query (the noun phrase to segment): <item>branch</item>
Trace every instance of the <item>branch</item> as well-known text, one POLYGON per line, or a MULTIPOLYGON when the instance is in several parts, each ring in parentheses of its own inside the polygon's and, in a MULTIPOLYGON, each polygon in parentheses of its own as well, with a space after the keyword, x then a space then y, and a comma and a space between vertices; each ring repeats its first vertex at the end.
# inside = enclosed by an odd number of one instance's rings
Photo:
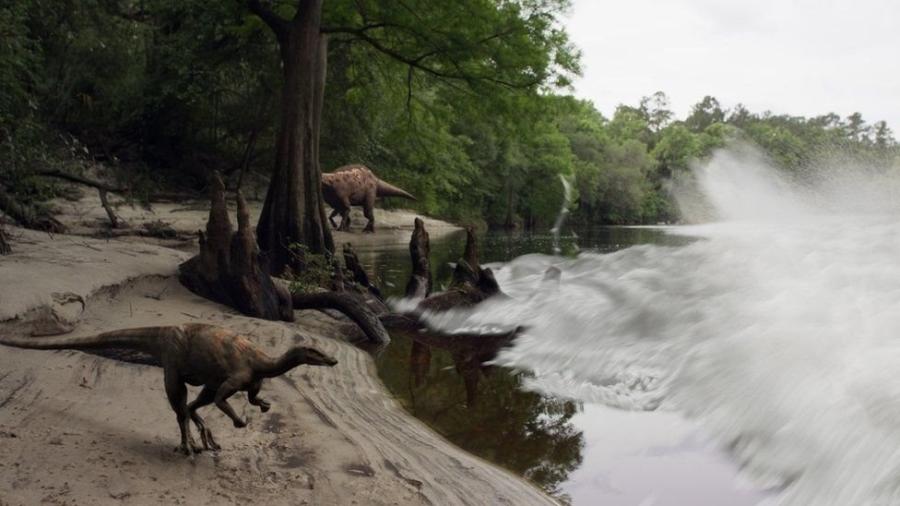
POLYGON ((368 24, 358 27, 321 27, 320 33, 327 34, 339 33, 354 34, 374 29, 390 27, 396 27, 398 26, 385 22, 368 24))
POLYGON ((268 25, 278 37, 281 37, 288 32, 289 26, 289 22, 268 8, 262 5, 259 0, 248 0, 247 3, 248 8, 268 25))
MULTIPOLYGON (((322 33, 339 33, 351 35, 367 43, 376 50, 412 68, 418 69, 433 76, 445 79, 460 80, 470 83, 478 80, 492 83, 515 89, 526 89, 532 87, 541 82, 539 77, 526 82, 518 83, 488 75, 470 74, 464 71, 456 60, 451 58, 454 67, 458 72, 454 73, 426 65, 422 60, 441 54, 449 55, 450 51, 446 49, 434 49, 414 57, 410 57, 384 45, 378 40, 370 36, 366 32, 372 29, 390 27, 403 28, 384 23, 376 23, 356 28, 352 27, 332 27, 324 29, 322 33)), ((482 39, 484 41, 503 36, 512 32, 508 30, 482 39)))
POLYGON ((329 292, 313 293, 295 293, 291 294, 293 309, 321 309, 326 308, 335 309, 345 314, 361 328, 371 342, 384 345, 390 343, 390 338, 379 318, 368 308, 363 300, 348 293, 329 292))
POLYGON ((114 187, 105 183, 93 180, 77 175, 53 169, 38 170, 33 173, 38 176, 51 177, 61 179, 71 182, 93 187, 101 191, 123 194, 129 193, 131 189, 125 188, 114 187))

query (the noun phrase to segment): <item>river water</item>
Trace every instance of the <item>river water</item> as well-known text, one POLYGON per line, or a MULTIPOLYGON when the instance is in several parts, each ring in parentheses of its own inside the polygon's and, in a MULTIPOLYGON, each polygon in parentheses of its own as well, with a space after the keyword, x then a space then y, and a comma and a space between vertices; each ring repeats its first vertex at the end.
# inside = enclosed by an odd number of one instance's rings
MULTIPOLYGON (((576 236, 563 232, 562 255, 554 255, 550 236, 486 236, 481 263, 490 263, 508 299, 488 301, 473 311, 455 311, 430 317, 433 325, 448 329, 526 325, 526 334, 494 356, 486 358, 484 350, 429 350, 430 358, 402 335, 378 360, 383 380, 409 410, 461 447, 519 473, 555 495, 576 504, 755 504, 762 501, 792 504, 900 504, 900 380, 894 372, 900 360, 900 187, 892 176, 864 170, 832 172, 813 181, 788 180, 752 152, 723 152, 697 170, 692 191, 682 194, 684 212, 707 220, 707 224, 683 227, 599 229, 576 236), (560 271, 559 281, 544 278, 550 266, 560 271)), ((371 264, 381 278, 400 288, 408 272, 406 251, 378 255, 371 264)), ((433 247, 438 280, 448 279, 447 263, 459 255, 463 242, 453 237, 433 247)))

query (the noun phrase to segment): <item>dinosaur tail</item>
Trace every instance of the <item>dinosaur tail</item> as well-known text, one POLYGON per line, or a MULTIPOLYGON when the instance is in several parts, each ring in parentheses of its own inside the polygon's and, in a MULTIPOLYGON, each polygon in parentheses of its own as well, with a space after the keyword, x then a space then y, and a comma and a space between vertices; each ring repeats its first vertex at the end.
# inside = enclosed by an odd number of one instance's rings
POLYGON ((161 337, 171 332, 180 331, 180 327, 145 327, 112 331, 91 336, 77 337, 33 338, 20 338, 0 337, 0 344, 20 348, 51 350, 70 349, 77 350, 85 350, 111 348, 125 349, 145 352, 155 356, 159 355, 161 337))
POLYGON ((417 200, 414 196, 403 190, 397 187, 378 179, 376 189, 376 195, 379 197, 401 197, 415 201, 417 200))

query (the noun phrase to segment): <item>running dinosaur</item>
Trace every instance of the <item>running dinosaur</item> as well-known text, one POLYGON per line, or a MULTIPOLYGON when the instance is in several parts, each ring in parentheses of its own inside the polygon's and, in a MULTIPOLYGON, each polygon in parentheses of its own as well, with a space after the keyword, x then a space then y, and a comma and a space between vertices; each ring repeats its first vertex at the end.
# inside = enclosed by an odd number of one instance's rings
POLYGON ((163 367, 165 390, 170 404, 176 415, 181 435, 180 450, 186 455, 202 451, 195 443, 191 435, 188 419, 193 421, 200 435, 204 450, 220 450, 204 420, 196 413, 199 408, 213 403, 231 419, 236 428, 246 427, 246 422, 239 417, 228 402, 229 397, 239 391, 247 391, 249 403, 266 413, 271 405, 258 396, 263 379, 279 376, 302 364, 334 366, 338 361, 315 349, 297 346, 290 349, 278 358, 271 357, 261 351, 245 337, 224 328, 205 324, 187 324, 179 326, 134 328, 103 333, 94 336, 33 339, 0 338, 0 344, 29 349, 65 349, 88 350, 122 349, 148 355, 153 359, 148 362, 163 367), (188 404, 186 384, 204 387, 195 400, 188 404))
POLYGON ((416 200, 414 196, 403 190, 387 183, 377 178, 370 169, 362 165, 349 165, 338 168, 334 172, 322 174, 322 189, 324 200, 333 210, 329 218, 332 226, 341 231, 350 231, 350 206, 363 206, 364 214, 369 221, 362 232, 374 232, 374 204, 376 198, 393 196, 416 200), (342 218, 340 226, 335 223, 334 218, 340 214, 342 218))

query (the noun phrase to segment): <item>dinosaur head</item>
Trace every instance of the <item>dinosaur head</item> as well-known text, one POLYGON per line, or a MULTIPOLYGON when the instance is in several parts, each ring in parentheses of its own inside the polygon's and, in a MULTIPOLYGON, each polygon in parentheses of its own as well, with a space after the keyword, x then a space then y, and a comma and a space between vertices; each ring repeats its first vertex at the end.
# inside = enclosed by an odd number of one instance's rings
POLYGON ((293 348, 288 352, 290 359, 298 365, 306 364, 316 366, 333 366, 337 364, 337 360, 314 348, 298 346, 293 348))

